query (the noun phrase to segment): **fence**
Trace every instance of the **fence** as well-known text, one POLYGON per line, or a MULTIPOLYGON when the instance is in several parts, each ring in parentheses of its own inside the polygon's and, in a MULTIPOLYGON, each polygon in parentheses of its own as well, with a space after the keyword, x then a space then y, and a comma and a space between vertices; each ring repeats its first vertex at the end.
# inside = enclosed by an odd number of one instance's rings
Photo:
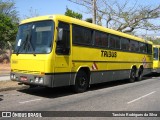
POLYGON ((10 43, 5 41, 0 41, 0 76, 9 74, 10 72, 10 61, 11 51, 12 51, 10 43))

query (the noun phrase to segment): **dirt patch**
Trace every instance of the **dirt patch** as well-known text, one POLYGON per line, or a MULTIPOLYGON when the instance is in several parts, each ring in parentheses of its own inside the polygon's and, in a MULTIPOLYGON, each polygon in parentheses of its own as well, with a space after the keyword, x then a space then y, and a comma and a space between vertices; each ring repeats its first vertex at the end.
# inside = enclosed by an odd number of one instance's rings
POLYGON ((17 89, 26 88, 29 86, 25 85, 18 85, 18 82, 16 81, 6 80, 8 81, 0 81, 0 91, 12 90, 17 89))
POLYGON ((10 64, 9 63, 7 64, 2 64, 1 62, 0 67, 0 75, 7 74, 9 74, 11 70, 10 64))

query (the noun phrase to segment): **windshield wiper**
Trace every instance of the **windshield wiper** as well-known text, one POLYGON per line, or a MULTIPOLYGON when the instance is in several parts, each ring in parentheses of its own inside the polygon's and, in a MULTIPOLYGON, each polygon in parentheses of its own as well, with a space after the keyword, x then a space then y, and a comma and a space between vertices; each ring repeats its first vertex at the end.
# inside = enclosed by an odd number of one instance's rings
POLYGON ((19 52, 23 45, 23 49, 24 47, 25 44, 29 45, 29 48, 30 46, 33 51, 33 55, 36 56, 33 46, 30 41, 31 39, 31 35, 26 34, 28 35, 27 36, 25 40, 22 44, 18 49, 16 54, 17 54, 18 57, 19 52), (28 36, 29 36, 29 37, 28 38, 28 36))
POLYGON ((28 33, 24 42, 22 44, 18 49, 16 53, 17 57, 19 53, 19 52, 22 47, 23 45, 24 47, 24 43, 25 45, 28 39, 28 33))
POLYGON ((36 56, 35 51, 32 44, 31 45, 31 41, 30 41, 32 36, 30 35, 29 39, 27 40, 30 45, 30 47, 31 47, 33 51, 33 55, 36 56))

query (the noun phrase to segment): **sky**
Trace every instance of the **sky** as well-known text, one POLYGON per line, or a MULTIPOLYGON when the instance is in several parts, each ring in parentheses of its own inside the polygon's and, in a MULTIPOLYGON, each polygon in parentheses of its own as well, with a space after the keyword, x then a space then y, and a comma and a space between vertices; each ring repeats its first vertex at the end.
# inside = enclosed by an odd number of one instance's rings
MULTIPOLYGON (((67 7, 70 9, 80 13, 82 12, 84 8, 74 3, 70 2, 67 0, 14 0, 15 2, 17 12, 18 10, 19 12, 19 16, 22 21, 25 17, 25 15, 29 15, 30 14, 29 10, 31 9, 37 13, 41 16, 42 15, 59 14, 64 14, 66 10, 66 6, 67 7)), ((84 15, 84 17, 86 16, 88 15, 84 15)))
MULTIPOLYGON (((86 12, 86 8, 82 6, 78 5, 67 0, 13 0, 15 3, 16 9, 19 13, 18 12, 20 20, 22 20, 26 18, 25 16, 29 16, 31 14, 30 11, 30 10, 35 11, 40 16, 44 15, 57 14, 64 14, 66 10, 66 6, 67 7, 72 10, 76 12, 81 13, 83 16, 83 20, 87 18, 92 18, 92 15, 84 13, 86 12)), ((141 5, 147 5, 156 6, 160 5, 160 0, 129 0, 130 5, 132 5, 136 1, 141 5)), ((123 2, 126 0, 118 0, 117 1, 123 2)), ((112 1, 114 0, 109 0, 112 1)))
MULTIPOLYGON (((83 14, 84 18, 89 17, 91 17, 91 15, 88 15, 83 12, 87 12, 86 11, 84 7, 71 2, 67 0, 14 0, 16 7, 17 11, 19 11, 19 16, 21 19, 21 20, 25 18, 25 17, 23 16, 31 14, 29 12, 29 11, 32 7, 32 10, 37 10, 35 11, 39 14, 37 15, 42 15, 59 14, 64 14, 66 10, 66 6, 67 7, 72 10, 83 14)), ((159 4, 160 6, 160 0, 137 0, 138 3, 142 5, 146 4, 154 6, 159 4)), ((131 1, 130 4, 135 3, 136 0, 129 0, 131 1)), ((126 0, 116 0, 118 1, 122 1, 122 2, 126 0)), ((114 0, 109 0, 112 1, 114 0)))

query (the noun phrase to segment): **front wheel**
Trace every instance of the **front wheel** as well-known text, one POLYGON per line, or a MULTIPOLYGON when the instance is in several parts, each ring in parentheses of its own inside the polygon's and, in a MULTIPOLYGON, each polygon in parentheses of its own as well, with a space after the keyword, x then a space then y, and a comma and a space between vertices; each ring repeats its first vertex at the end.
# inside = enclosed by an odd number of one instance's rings
POLYGON ((87 89, 89 85, 89 79, 86 73, 82 70, 80 70, 77 74, 75 82, 75 85, 73 87, 74 92, 79 93, 85 92, 87 89))

